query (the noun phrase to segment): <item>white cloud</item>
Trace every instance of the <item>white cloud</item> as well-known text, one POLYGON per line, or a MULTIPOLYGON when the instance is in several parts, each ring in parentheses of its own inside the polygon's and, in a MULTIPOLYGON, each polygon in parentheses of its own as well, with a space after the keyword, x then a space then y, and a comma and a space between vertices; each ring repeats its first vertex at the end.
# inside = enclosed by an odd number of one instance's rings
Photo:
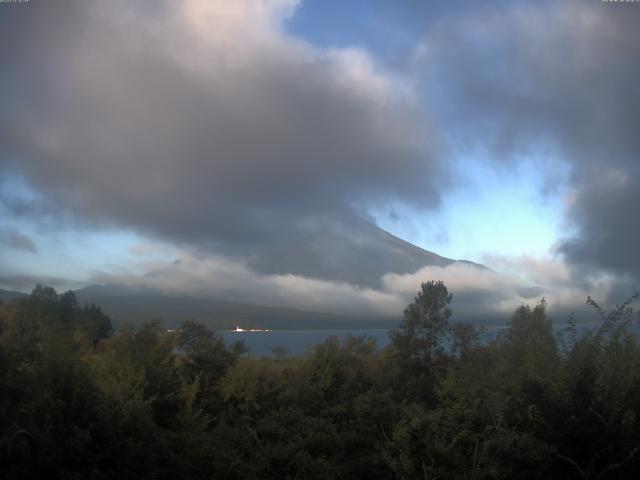
POLYGON ((96 279, 101 282, 154 290, 165 293, 273 306, 286 306, 306 310, 321 311, 377 317, 400 318, 404 307, 413 300, 422 282, 441 279, 453 294, 454 319, 478 321, 486 323, 503 323, 520 304, 533 304, 543 297, 547 299, 552 312, 559 312, 556 320, 563 321, 570 311, 581 310, 589 293, 604 301, 609 297, 616 283, 609 277, 598 277, 579 287, 566 265, 560 260, 541 259, 530 257, 492 257, 492 265, 500 265, 501 272, 464 263, 455 263, 445 267, 429 266, 410 274, 387 274, 382 277, 379 288, 361 287, 348 283, 314 279, 298 275, 272 275, 256 272, 242 263, 221 257, 183 253, 176 262, 151 262, 144 264, 147 275, 101 273, 96 279))

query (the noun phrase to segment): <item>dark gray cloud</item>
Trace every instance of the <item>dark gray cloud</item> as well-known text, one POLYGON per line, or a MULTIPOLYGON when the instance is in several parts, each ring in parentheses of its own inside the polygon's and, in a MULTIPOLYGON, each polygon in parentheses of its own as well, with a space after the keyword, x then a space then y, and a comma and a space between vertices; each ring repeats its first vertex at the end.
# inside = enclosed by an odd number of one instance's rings
POLYGON ((367 53, 356 50, 319 50, 281 34, 277 25, 292 7, 285 1, 204 2, 196 0, 155 4, 131 2, 33 1, 19 8, 3 9, 0 25, 0 41, 11 46, 0 68, 3 81, 0 138, 0 161, 21 172, 48 199, 91 221, 130 227, 175 241, 245 252, 257 245, 304 243, 314 234, 308 219, 329 218, 334 222, 351 221, 363 205, 376 205, 392 200, 428 207, 436 206, 447 172, 434 158, 439 145, 426 117, 403 81, 378 70, 367 53))
MULTIPOLYGON (((640 200, 640 136, 637 131, 640 118, 640 7, 634 3, 619 4, 596 1, 566 1, 562 2, 538 2, 445 19, 427 36, 416 57, 427 79, 439 116, 459 145, 469 148, 486 148, 498 160, 529 153, 544 154, 571 165, 571 193, 566 214, 569 223, 578 233, 574 236, 567 235, 560 249, 574 265, 640 276, 640 256, 637 249, 640 239, 640 217, 633 213, 640 200)), ((558 172, 546 172, 552 185, 558 172)))
MULTIPOLYGON (((391 202, 433 209, 441 194, 454 180, 448 176, 443 138, 469 150, 488 148, 500 160, 518 153, 543 151, 571 164, 572 196, 567 215, 579 234, 565 240, 560 248, 575 265, 640 276, 640 256, 634 251, 640 235, 640 220, 629 213, 638 200, 640 140, 635 125, 640 110, 638 5, 617 5, 598 2, 492 2, 481 8, 462 1, 455 7, 409 5, 404 13, 417 9, 412 28, 419 28, 422 17, 436 14, 414 60, 425 80, 427 101, 437 114, 437 123, 427 115, 409 82, 383 69, 364 51, 353 49, 320 49, 284 34, 281 25, 295 2, 284 0, 218 2, 44 1, 32 0, 26 4, 0 9, 0 39, 5 46, 0 72, 0 167, 22 174, 43 197, 35 201, 7 197, 0 200, 13 216, 43 216, 49 226, 62 209, 74 212, 77 221, 102 226, 130 228, 186 247, 183 263, 165 265, 150 276, 106 275, 103 280, 134 283, 154 281, 153 288, 187 288, 202 294, 219 289, 216 278, 229 275, 233 281, 221 293, 232 295, 250 284, 252 297, 268 302, 290 301, 346 310, 394 311, 408 301, 421 281, 444 277, 461 302, 486 312, 508 311, 531 295, 530 283, 498 279, 491 272, 458 266, 434 255, 431 267, 412 274, 425 254, 397 242, 358 219, 367 209, 391 202), (382 276, 391 270, 404 276, 382 276), (464 284, 477 274, 477 284, 464 284)), ((557 296, 564 305, 583 299, 590 280, 578 286, 573 278, 558 283, 557 296)))
POLYGON ((8 231, 4 233, 0 233, 0 242, 9 247, 14 249, 28 251, 26 252, 36 253, 37 249, 33 241, 27 236, 19 232, 8 231))

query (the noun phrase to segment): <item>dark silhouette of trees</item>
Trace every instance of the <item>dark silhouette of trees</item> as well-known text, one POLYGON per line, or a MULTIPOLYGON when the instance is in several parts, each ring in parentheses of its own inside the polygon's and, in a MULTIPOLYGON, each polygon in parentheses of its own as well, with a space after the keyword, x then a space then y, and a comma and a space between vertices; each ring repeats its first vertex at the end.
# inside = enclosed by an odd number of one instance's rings
POLYGON ((442 354, 444 350, 443 341, 449 326, 449 322, 452 312, 449 306, 452 300, 452 296, 442 281, 430 281, 421 285, 421 290, 415 298, 413 303, 409 304, 404 311, 403 319, 399 327, 391 333, 392 342, 398 353, 405 361, 427 364, 431 361, 433 357, 442 354))
POLYGON ((580 327, 574 319, 561 334, 555 336, 544 299, 534 306, 519 306, 499 336, 483 338, 474 326, 452 322, 451 296, 443 282, 426 282, 406 310, 388 348, 380 350, 372 339, 355 337, 340 341, 334 337, 314 347, 305 357, 256 358, 244 355, 243 345, 227 346, 221 337, 200 323, 186 320, 177 331, 166 331, 158 320, 113 332, 109 318, 96 305, 80 306, 72 292, 59 295, 52 288, 37 286, 30 297, 0 304, 0 478, 100 478, 357 479, 413 479, 417 478, 466 479, 524 478, 529 479, 636 479, 640 466, 640 346, 632 330, 637 319, 629 301, 608 314, 589 298, 602 322, 591 330, 580 327))

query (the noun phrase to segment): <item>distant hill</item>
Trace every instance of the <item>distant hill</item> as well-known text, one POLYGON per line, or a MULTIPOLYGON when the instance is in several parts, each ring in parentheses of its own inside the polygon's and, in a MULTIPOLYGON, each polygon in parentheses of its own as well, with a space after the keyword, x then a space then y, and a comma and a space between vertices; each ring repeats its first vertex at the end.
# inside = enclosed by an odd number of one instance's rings
POLYGON ((389 327, 395 325, 399 319, 367 318, 323 312, 304 311, 292 308, 254 305, 183 296, 173 296, 150 292, 142 292, 111 285, 93 285, 75 292, 80 303, 94 303, 102 308, 105 313, 109 315, 116 326, 129 323, 137 324, 145 320, 156 318, 160 319, 169 327, 175 326, 187 318, 197 320, 217 329, 230 329, 240 326, 244 328, 299 329, 362 327, 364 321, 369 326, 389 327))
MULTIPOLYGON (((202 322, 215 329, 232 329, 238 326, 245 328, 298 329, 324 329, 361 327, 364 321, 368 326, 391 327, 397 323, 397 319, 367 318, 321 312, 306 311, 291 308, 266 306, 227 302, 183 296, 169 296, 151 292, 142 292, 115 285, 93 285, 74 291, 80 304, 96 304, 109 316, 116 327, 129 324, 136 325, 146 320, 160 319, 166 327, 175 327, 188 318, 202 322)), ((28 297, 26 293, 0 289, 0 301, 5 302, 28 297)))
MULTIPOLYGON (((360 218, 347 221, 312 222, 300 228, 285 241, 266 241, 242 248, 235 246, 222 247, 220 254, 240 257, 258 272, 269 274, 294 274, 324 280, 343 282, 370 288, 379 288, 381 276, 387 273, 405 274, 412 273, 426 266, 448 266, 460 261, 481 268, 487 267, 470 262, 450 259, 411 244, 360 218)), ((304 329, 323 328, 388 327, 397 325, 401 312, 395 318, 363 317, 326 312, 306 311, 284 306, 271 306, 225 301, 215 298, 169 295, 153 290, 134 289, 117 285, 92 285, 75 291, 80 303, 94 303, 102 308, 111 318, 115 325, 136 324, 148 319, 159 318, 168 326, 174 326, 186 319, 198 320, 218 329, 230 329, 238 325, 244 328, 304 329)), ((22 297, 23 293, 0 290, 0 299, 7 300, 22 297)))
MULTIPOLYGON (((268 274, 294 274, 317 279, 344 282, 372 288, 377 288, 384 273, 406 274, 414 272, 425 266, 447 266, 458 262, 413 245, 360 218, 353 218, 348 221, 313 222, 301 227, 285 241, 265 241, 243 249, 232 246, 221 253, 232 256, 238 255, 257 271, 268 274)), ((368 326, 395 326, 401 316, 401 312, 394 318, 359 317, 327 312, 313 312, 290 308, 227 302, 211 298, 197 298, 186 296, 169 296, 153 291, 134 290, 116 285, 95 285, 76 291, 80 302, 95 302, 117 323, 137 322, 157 316, 171 326, 189 317, 219 328, 233 328, 237 325, 245 327, 284 328, 346 328, 368 326)), ((463 261, 481 268, 487 267, 463 261)))
POLYGON ((17 298, 22 298, 28 296, 28 295, 22 292, 6 290, 0 289, 0 301, 7 302, 17 298))

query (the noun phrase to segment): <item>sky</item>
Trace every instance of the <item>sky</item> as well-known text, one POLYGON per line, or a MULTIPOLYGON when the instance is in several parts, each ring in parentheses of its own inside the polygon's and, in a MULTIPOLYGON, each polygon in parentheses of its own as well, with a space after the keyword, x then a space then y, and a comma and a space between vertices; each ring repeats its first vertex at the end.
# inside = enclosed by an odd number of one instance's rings
POLYGON ((0 77, 0 288, 29 291, 37 281, 63 289, 106 283, 149 288, 165 292, 321 310, 391 314, 410 301, 423 280, 445 279, 461 310, 503 313, 541 296, 569 311, 591 295, 608 305, 623 301, 640 287, 640 220, 634 210, 640 203, 640 137, 637 126, 640 109, 640 3, 593 0, 533 1, 303 0, 57 1, 32 0, 20 3, 0 3, 0 39, 3 45, 0 77), (474 261, 490 269, 457 263, 396 268, 382 251, 385 242, 372 225, 446 258, 474 261))

